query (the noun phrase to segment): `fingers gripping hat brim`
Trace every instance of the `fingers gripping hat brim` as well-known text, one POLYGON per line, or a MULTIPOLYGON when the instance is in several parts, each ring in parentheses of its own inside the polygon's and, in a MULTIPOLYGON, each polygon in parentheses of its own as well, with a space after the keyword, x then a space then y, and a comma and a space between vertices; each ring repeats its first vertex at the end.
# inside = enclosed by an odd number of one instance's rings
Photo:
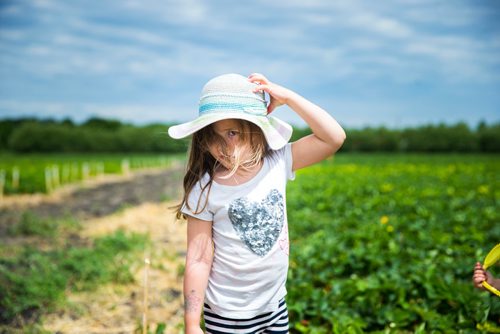
POLYGON ((204 86, 200 100, 199 107, 199 116, 195 120, 185 123, 170 127, 167 131, 171 137, 177 139, 183 138, 190 135, 206 126, 218 121, 226 119, 237 119, 246 120, 255 124, 261 128, 268 144, 271 149, 275 150, 284 146, 290 139, 292 132, 292 127, 288 124, 274 117, 267 114, 267 105, 262 91, 254 92, 256 84, 248 81, 246 77, 236 74, 225 74, 217 77, 211 80, 204 86))
POLYGON ((271 116, 258 116, 236 112, 225 112, 221 113, 215 113, 199 116, 196 120, 170 127, 168 130, 170 136, 175 139, 179 139, 184 138, 215 122, 226 119, 239 119, 248 121, 253 123, 261 128, 268 144, 271 149, 276 150, 282 148, 290 139, 293 131, 291 126, 275 117, 271 116))

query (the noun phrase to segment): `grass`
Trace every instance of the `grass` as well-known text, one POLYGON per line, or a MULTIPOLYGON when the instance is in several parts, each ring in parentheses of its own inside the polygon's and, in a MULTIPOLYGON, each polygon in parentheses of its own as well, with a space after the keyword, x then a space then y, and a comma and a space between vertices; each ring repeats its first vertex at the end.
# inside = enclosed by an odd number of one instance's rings
POLYGON ((30 324, 35 328, 41 314, 53 310, 65 302, 65 291, 69 289, 74 291, 95 289, 98 285, 112 282, 119 284, 134 281, 130 269, 134 262, 134 254, 144 249, 149 242, 147 236, 140 234, 134 234, 119 230, 110 235, 90 240, 77 240, 76 245, 74 238, 64 238, 79 228, 79 223, 72 219, 58 220, 40 219, 29 213, 25 213, 19 223, 9 228, 8 232, 11 238, 30 236, 38 237, 38 244, 52 245, 43 249, 30 245, 17 246, 17 251, 13 252, 2 250, 0 254, 4 254, 0 260, 0 302, 2 306, 0 310, 0 324, 9 324, 15 327, 30 324))
POLYGON ((61 233, 66 233, 72 231, 76 231, 79 229, 80 225, 78 221, 70 217, 66 219, 41 219, 29 211, 24 211, 19 222, 9 227, 7 230, 8 235, 12 237, 21 236, 36 236, 48 238, 52 238, 61 233))

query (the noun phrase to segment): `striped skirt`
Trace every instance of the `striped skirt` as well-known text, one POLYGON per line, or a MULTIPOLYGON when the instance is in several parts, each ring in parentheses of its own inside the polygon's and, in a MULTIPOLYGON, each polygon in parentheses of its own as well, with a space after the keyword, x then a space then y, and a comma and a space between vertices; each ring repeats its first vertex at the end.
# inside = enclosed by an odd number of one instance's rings
POLYGON ((284 334, 288 333, 289 326, 287 306, 285 300, 283 299, 279 302, 279 307, 277 311, 256 316, 250 319, 232 319, 223 317, 214 313, 207 304, 204 304, 204 318, 206 333, 215 334, 234 334, 238 333, 253 334, 261 333, 278 334, 284 334))

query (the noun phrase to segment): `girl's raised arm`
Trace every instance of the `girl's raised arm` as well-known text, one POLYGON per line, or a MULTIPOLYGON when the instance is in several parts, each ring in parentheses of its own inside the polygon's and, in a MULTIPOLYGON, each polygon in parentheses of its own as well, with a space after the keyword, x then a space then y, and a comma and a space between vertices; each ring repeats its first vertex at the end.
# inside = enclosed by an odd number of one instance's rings
POLYGON ((281 105, 286 104, 300 116, 309 126, 313 133, 298 140, 292 144, 293 166, 293 170, 297 170, 321 161, 335 153, 342 145, 346 137, 345 131, 333 117, 320 107, 294 92, 271 82, 261 74, 253 74, 249 76, 249 81, 260 84, 255 91, 261 90, 268 93, 271 98, 268 108, 268 113, 270 113, 277 107, 281 105))
POLYGON ((207 286, 208 278, 211 269, 213 257, 212 228, 212 223, 189 216, 187 218, 188 223, 187 232, 187 251, 184 278, 184 307, 185 313, 184 317, 185 325, 185 333, 190 334, 199 333, 203 333, 200 327, 201 313, 204 301, 204 297, 207 286))

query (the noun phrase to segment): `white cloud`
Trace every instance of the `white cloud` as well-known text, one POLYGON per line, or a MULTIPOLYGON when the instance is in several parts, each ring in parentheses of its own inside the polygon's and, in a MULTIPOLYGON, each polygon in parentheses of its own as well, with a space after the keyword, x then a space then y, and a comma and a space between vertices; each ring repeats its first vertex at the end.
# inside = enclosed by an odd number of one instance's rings
POLYGON ((148 18, 156 21, 186 25, 199 24, 208 21, 206 20, 211 17, 208 14, 208 9, 209 3, 201 0, 186 0, 182 1, 166 0, 150 0, 146 2, 142 0, 128 0, 123 2, 123 8, 142 16, 144 15, 148 18))
POLYGON ((179 119, 178 115, 196 115, 196 111, 190 110, 186 107, 182 107, 174 104, 170 105, 139 105, 80 103, 70 103, 39 101, 30 101, 0 100, 0 117, 36 117, 60 119, 69 118, 76 119, 82 121, 90 117, 117 118, 126 121, 143 124, 151 122, 166 122, 169 120, 179 119))
POLYGON ((11 41, 19 41, 25 39, 27 35, 25 31, 19 29, 7 28, 4 28, 0 29, 0 40, 3 44, 6 40, 11 41))
POLYGON ((452 28, 466 27, 466 26, 475 24, 477 21, 482 19, 487 13, 485 9, 478 6, 464 6, 457 2, 449 2, 445 1, 438 3, 435 1, 422 2, 421 0, 417 0, 414 6, 409 8, 407 3, 405 7, 405 10, 401 12, 402 16, 416 23, 428 25, 434 25, 452 28))
POLYGON ((433 59, 435 67, 437 65, 446 80, 456 81, 473 80, 480 82, 494 81, 500 79, 497 72, 491 72, 491 67, 500 66, 500 59, 490 54, 492 48, 481 41, 477 41, 466 37, 450 36, 426 36, 425 38, 409 42, 404 49, 405 53, 422 57, 422 62, 426 59, 433 59))
POLYGON ((59 8, 58 2, 51 0, 36 0, 32 2, 32 4, 33 6, 40 9, 50 9, 59 8))
POLYGON ((159 32, 154 33, 145 29, 125 27, 118 27, 107 24, 106 25, 73 18, 68 21, 67 25, 75 34, 88 36, 86 37, 105 42, 108 38, 120 39, 113 44, 140 43, 146 46, 172 46, 174 41, 170 40, 166 35, 159 32))
POLYGON ((383 41, 378 39, 369 38, 360 36, 361 37, 356 37, 348 41, 347 44, 348 47, 358 51, 372 51, 379 50, 383 47, 385 46, 383 41))
POLYGON ((15 4, 7 4, 0 8, 0 15, 6 16, 10 16, 19 14, 21 13, 21 9, 19 5, 15 4))
POLYGON ((363 30, 367 32, 374 32, 379 34, 383 37, 394 38, 398 39, 401 38, 407 38, 412 36, 413 32, 411 28, 402 22, 393 18, 386 17, 372 13, 360 13, 362 14, 353 15, 347 19, 347 23, 352 26, 363 30))
POLYGON ((51 54, 51 49, 45 46, 41 45, 31 45, 33 46, 29 46, 26 48, 26 52, 28 55, 37 56, 46 56, 50 54, 51 54))
MULTIPOLYGON (((87 114, 92 111, 131 117, 142 109, 139 103, 129 107, 118 105, 117 96, 137 94, 139 100, 144 101, 150 90, 164 89, 173 96, 186 95, 177 103, 184 104, 197 98, 182 91, 198 92, 204 80, 223 72, 238 72, 244 74, 260 71, 276 81, 306 92, 311 87, 338 84, 381 82, 380 86, 389 85, 410 85, 417 81, 434 85, 499 83, 500 37, 498 30, 485 30, 481 20, 488 13, 466 2, 451 3, 433 0, 373 2, 367 1, 333 1, 326 0, 274 2, 259 0, 253 3, 216 1, 131 0, 89 3, 48 1, 24 3, 22 10, 4 9, 1 14, 30 24, 5 25, 0 28, 0 72, 19 87, 27 87, 25 94, 33 92, 34 82, 51 86, 54 95, 46 98, 58 103, 57 91, 69 83, 75 100, 109 100, 109 108, 101 104, 83 106, 77 101, 78 108, 87 114), (102 88, 110 85, 116 95, 104 94, 102 88), (74 92, 80 90, 87 92, 84 98, 74 92)), ((56 105, 38 106, 49 113, 56 113, 56 105)), ((11 105, 13 110, 22 110, 28 106, 16 107, 11 105)), ((160 112, 160 108, 151 108, 152 112, 160 112)), ((14 99, 4 93, 5 99, 14 99)))

